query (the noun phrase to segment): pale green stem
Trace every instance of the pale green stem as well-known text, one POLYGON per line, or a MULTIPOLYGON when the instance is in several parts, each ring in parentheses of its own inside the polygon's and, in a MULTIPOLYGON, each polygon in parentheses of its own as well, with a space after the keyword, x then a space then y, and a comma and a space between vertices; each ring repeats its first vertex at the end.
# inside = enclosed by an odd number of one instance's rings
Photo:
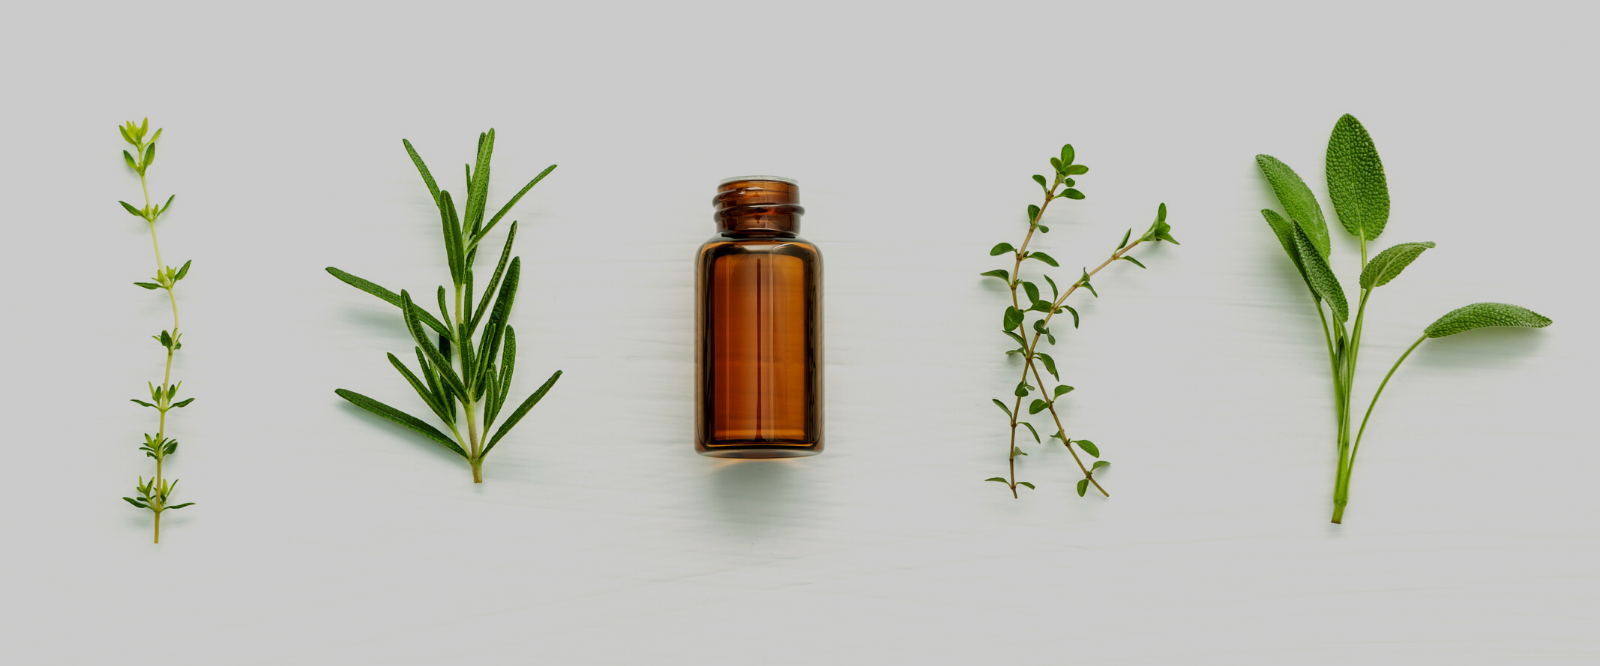
POLYGON ((1417 340, 1396 362, 1387 374, 1374 395, 1357 434, 1351 456, 1352 465, 1358 450, 1365 428, 1377 401, 1393 374, 1408 356, 1427 339, 1426 334, 1417 340))

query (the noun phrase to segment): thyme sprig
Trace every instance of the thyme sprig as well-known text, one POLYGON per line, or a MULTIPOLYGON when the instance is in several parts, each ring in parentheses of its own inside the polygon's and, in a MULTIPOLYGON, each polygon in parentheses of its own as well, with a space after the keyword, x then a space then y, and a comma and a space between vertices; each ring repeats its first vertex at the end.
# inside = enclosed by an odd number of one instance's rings
POLYGON ((397 294, 372 282, 333 267, 325 269, 340 280, 400 308, 404 324, 414 340, 420 374, 391 353, 387 358, 431 411, 451 430, 449 436, 421 419, 354 391, 338 388, 335 393, 359 407, 423 435, 468 460, 475 483, 482 483, 482 460, 543 397, 563 374, 559 369, 507 416, 491 438, 488 434, 506 403, 515 366, 516 336, 508 321, 520 279, 520 257, 510 257, 518 222, 511 222, 498 265, 474 308, 474 267, 478 246, 523 196, 557 167, 553 164, 534 178, 485 222, 486 203, 495 133, 492 129, 479 135, 476 163, 466 165, 467 198, 460 213, 448 191, 441 190, 423 161, 408 140, 402 141, 440 212, 446 255, 453 288, 437 287, 437 319, 405 289, 397 294), (438 345, 430 339, 430 331, 438 335, 438 345), (482 332, 475 344, 473 338, 482 325, 482 332), (464 415, 466 434, 460 428, 464 415))
POLYGON ((1257 155, 1257 164, 1288 216, 1266 208, 1261 212, 1307 286, 1323 327, 1334 388, 1338 461, 1331 523, 1341 523, 1348 499, 1353 466, 1365 428, 1379 397, 1399 366, 1427 339, 1443 337, 1479 328, 1500 326, 1539 328, 1552 324, 1550 319, 1519 306, 1500 303, 1476 303, 1453 310, 1434 322, 1397 360, 1374 393, 1356 435, 1351 439, 1352 391, 1362 338, 1365 308, 1374 290, 1390 282, 1434 243, 1418 242, 1395 244, 1368 260, 1368 244, 1386 230, 1390 209, 1390 198, 1383 166, 1369 133, 1356 118, 1346 113, 1336 124, 1329 141, 1325 165, 1329 194, 1341 225, 1358 239, 1360 251, 1359 299, 1353 324, 1344 290, 1330 267, 1331 241, 1321 205, 1301 178, 1286 164, 1268 155, 1257 155))
POLYGON ((164 460, 177 452, 178 440, 167 436, 167 419, 169 410, 187 407, 195 398, 175 400, 182 382, 172 383, 172 369, 175 353, 182 348, 178 306, 175 294, 176 284, 187 276, 192 261, 187 261, 178 269, 164 264, 156 230, 156 220, 170 209, 176 195, 169 196, 165 204, 152 205, 146 172, 153 163, 162 128, 148 135, 148 118, 139 123, 130 121, 119 127, 122 138, 133 147, 133 153, 123 150, 124 161, 139 177, 144 200, 144 207, 136 207, 124 201, 118 201, 127 212, 145 221, 150 231, 158 271, 151 281, 133 283, 147 290, 164 290, 171 304, 173 315, 173 327, 152 337, 165 349, 165 366, 162 385, 148 382, 149 400, 131 399, 134 403, 157 410, 159 417, 157 434, 145 434, 140 450, 156 462, 155 474, 147 482, 141 474, 136 489, 139 496, 121 498, 135 507, 151 511, 154 518, 154 543, 159 543, 161 513, 190 506, 195 502, 169 504, 177 480, 167 481, 164 475, 164 460))
POLYGON ((1085 477, 1077 482, 1078 496, 1084 496, 1091 485, 1106 497, 1110 496, 1094 475, 1111 464, 1100 458, 1098 446, 1090 440, 1068 438, 1056 403, 1075 388, 1061 382, 1058 365, 1050 355, 1039 350, 1040 340, 1057 343, 1050 326, 1055 314, 1071 313, 1074 329, 1080 325, 1080 314, 1065 301, 1081 287, 1099 298, 1091 279, 1114 262, 1127 261, 1145 269, 1144 264, 1129 254, 1142 243, 1163 241, 1177 244, 1166 221, 1167 207, 1160 203, 1155 221, 1143 235, 1130 243, 1132 228, 1128 230, 1110 257, 1093 269, 1083 268, 1081 277, 1062 290, 1051 276, 1040 273, 1052 294, 1045 300, 1038 284, 1022 279, 1024 263, 1031 258, 1051 267, 1060 267, 1056 259, 1043 252, 1029 249, 1037 233, 1049 233, 1049 227, 1042 224, 1042 216, 1055 199, 1083 200, 1086 196, 1076 188, 1075 177, 1089 172, 1088 166, 1074 163, 1075 151, 1070 144, 1062 147, 1060 156, 1050 158, 1054 179, 1035 174, 1032 178, 1044 190, 1042 204, 1028 206, 1028 229, 1019 247, 1003 242, 992 247, 990 256, 1012 255, 1012 270, 996 269, 981 274, 1007 283, 1011 302, 1003 313, 1002 330, 1017 346, 1006 354, 1023 356, 1022 375, 1014 391, 1014 400, 1011 408, 997 398, 992 401, 1007 415, 1010 430, 1007 477, 992 477, 986 480, 1005 484, 1016 499, 1019 485, 1034 489, 1034 483, 1016 480, 1016 458, 1027 455, 1017 444, 1017 426, 1025 426, 1037 443, 1043 443, 1035 426, 1022 418, 1022 401, 1037 390, 1042 397, 1034 398, 1027 407, 1029 416, 1049 411, 1056 432, 1049 437, 1062 441, 1085 477), (1042 377, 1041 364, 1057 383, 1053 387, 1042 377), (1030 311, 1043 314, 1029 325, 1027 318, 1030 311), (1097 460, 1088 466, 1079 451, 1097 460), (1029 382, 1030 373, 1037 387, 1029 382))

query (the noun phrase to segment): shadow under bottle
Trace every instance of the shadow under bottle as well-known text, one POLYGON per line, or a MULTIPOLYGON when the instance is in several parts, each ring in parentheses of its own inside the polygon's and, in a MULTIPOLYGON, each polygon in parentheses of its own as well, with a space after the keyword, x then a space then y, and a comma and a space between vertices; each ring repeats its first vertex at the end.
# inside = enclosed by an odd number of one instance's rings
POLYGON ((822 264, 819 249, 797 235, 802 214, 797 184, 790 179, 767 176, 748 176, 723 180, 713 201, 718 232, 699 249, 696 270, 696 451, 702 455, 735 458, 779 458, 817 455, 823 448, 822 264))

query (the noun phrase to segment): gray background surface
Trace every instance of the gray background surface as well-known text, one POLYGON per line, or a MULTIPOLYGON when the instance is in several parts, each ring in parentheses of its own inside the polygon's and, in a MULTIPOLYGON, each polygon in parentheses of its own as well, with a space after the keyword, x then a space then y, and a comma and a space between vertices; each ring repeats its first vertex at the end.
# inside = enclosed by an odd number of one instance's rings
MULTIPOLYGON (((9 7, 4 56, 5 357, 6 515, 0 535, 0 645, 16 664, 849 663, 1593 663, 1600 658, 1593 402, 1595 109, 1593 6, 1527 3, 1503 11, 1406 5, 919 4, 319 4, 9 7), (719 178, 753 172, 797 177, 808 212, 803 231, 826 255, 828 453, 804 461, 731 463, 691 453, 691 253, 713 230, 708 201, 719 178), (498 128, 492 206, 550 162, 561 167, 520 204, 519 397, 559 367, 566 377, 488 462, 482 487, 454 455, 354 409, 332 394, 340 386, 421 411, 382 354, 410 350, 394 309, 325 275, 328 264, 424 294, 447 279, 432 204, 399 143, 409 137, 453 191, 479 131, 498 128), (1426 344, 1390 384, 1363 446, 1344 527, 1328 524, 1335 457, 1324 341, 1302 285, 1256 210, 1275 205, 1251 158, 1262 151, 1284 159, 1323 196, 1322 157, 1329 131, 1342 112, 1356 113, 1377 139, 1394 197, 1391 225, 1375 247, 1420 239, 1440 243, 1372 300, 1356 399, 1361 405, 1396 355, 1437 315, 1472 301, 1514 301, 1555 318, 1549 330, 1481 332, 1426 344), (1066 452, 1027 444, 1020 477, 1040 485, 1019 501, 985 478, 1005 472, 1005 420, 988 400, 1008 393, 1018 369, 998 331, 1003 300, 988 247, 1020 238, 1036 174, 1064 141, 1076 145, 1089 199, 1051 207, 1044 244, 1068 280, 1167 202, 1179 246, 1151 247, 1096 279, 1100 300, 1073 298, 1085 321, 1054 350, 1070 384, 1069 429, 1101 445, 1112 499, 1078 498, 1066 452), (200 504, 168 516, 160 547, 148 544, 149 517, 119 501, 152 466, 136 449, 154 414, 126 402, 160 373, 161 350, 146 337, 171 324, 162 298, 131 286, 153 270, 147 232, 114 203, 139 196, 114 125, 147 115, 166 131, 151 176, 153 195, 179 194, 160 231, 169 263, 196 262, 180 291, 187 342, 175 372, 195 404, 174 417, 180 497, 200 504)), ((1356 244, 1335 226, 1335 266, 1353 285, 1356 244)))

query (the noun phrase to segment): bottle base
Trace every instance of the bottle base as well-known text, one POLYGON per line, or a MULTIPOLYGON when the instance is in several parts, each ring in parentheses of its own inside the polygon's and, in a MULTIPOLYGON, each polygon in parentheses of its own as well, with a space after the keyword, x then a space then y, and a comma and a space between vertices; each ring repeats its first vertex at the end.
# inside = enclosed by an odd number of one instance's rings
POLYGON ((751 448, 740 447, 736 448, 718 448, 696 451, 702 456, 723 458, 742 459, 771 459, 805 457, 817 455, 821 452, 820 448, 751 448))

